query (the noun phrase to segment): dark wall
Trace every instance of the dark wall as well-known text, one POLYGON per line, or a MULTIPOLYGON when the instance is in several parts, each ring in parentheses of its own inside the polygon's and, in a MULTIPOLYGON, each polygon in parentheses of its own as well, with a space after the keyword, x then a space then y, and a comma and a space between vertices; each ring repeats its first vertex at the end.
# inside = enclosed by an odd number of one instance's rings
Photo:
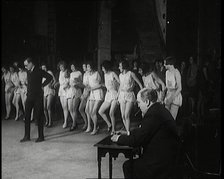
POLYGON ((1 8, 1 16, 2 14, 1 21, 1 34, 2 40, 1 42, 2 62, 6 62, 4 61, 10 62, 15 60, 19 60, 23 54, 28 53, 26 52, 30 50, 29 48, 30 38, 33 34, 34 29, 33 16, 33 5, 31 2, 3 1, 1 3, 2 7, 1 8))
MULTIPOLYGON (((170 22, 167 25, 167 53, 179 57, 184 57, 192 55, 198 56, 198 50, 202 56, 215 48, 218 54, 220 53, 221 41, 221 0, 191 0, 185 1, 175 0, 167 1, 167 20, 170 22)), ((92 55, 88 53, 94 53, 94 49, 97 43, 97 10, 96 3, 87 0, 83 1, 58 1, 57 8, 57 51, 62 56, 66 56, 70 58, 82 57, 84 53, 91 57, 92 55)), ((2 6, 2 45, 1 49, 2 53, 2 59, 13 60, 20 58, 20 55, 32 50, 30 43, 34 34, 34 30, 33 3, 26 1, 21 2, 11 1, 3 1, 2 6)), ((128 0, 116 1, 112 8, 112 51, 118 51, 126 53, 133 53, 133 47, 138 41, 138 36, 136 32, 133 18, 133 14, 130 13, 130 1, 128 0)))
POLYGON ((91 22, 91 17, 93 13, 94 9, 94 4, 90 2, 86 1, 73 1, 75 2, 69 1, 61 1, 63 2, 58 2, 56 3, 57 23, 57 50, 60 55, 66 58, 80 58, 84 55, 82 54, 88 53, 89 43, 89 30, 91 22))
POLYGON ((204 0, 199 0, 200 9, 199 10, 199 38, 200 54, 201 58, 209 54, 215 49, 218 56, 219 55, 221 54, 221 0, 210 0, 202 1, 204 0))
POLYGON ((133 15, 131 12, 130 7, 130 0, 123 0, 121 1, 117 1, 115 5, 111 10, 112 15, 111 20, 111 35, 112 40, 111 45, 112 49, 112 53, 133 53, 134 46, 138 43, 138 36, 135 25, 136 26, 133 15))
POLYGON ((184 57, 192 55, 198 56, 198 51, 200 56, 202 56, 210 51, 215 48, 219 51, 221 44, 221 18, 220 13, 221 5, 220 0, 191 0, 185 1, 174 0, 170 1, 167 1, 167 20, 170 22, 167 25, 167 51, 169 55, 174 55, 178 57, 184 57))
POLYGON ((197 19, 198 21, 197 15, 198 17, 197 12, 198 8, 197 1, 191 0, 185 1, 173 0, 171 1, 167 1, 167 22, 168 20, 167 27, 167 51, 168 55, 174 55, 178 57, 184 56, 188 56, 191 54, 196 54, 197 52, 197 19))

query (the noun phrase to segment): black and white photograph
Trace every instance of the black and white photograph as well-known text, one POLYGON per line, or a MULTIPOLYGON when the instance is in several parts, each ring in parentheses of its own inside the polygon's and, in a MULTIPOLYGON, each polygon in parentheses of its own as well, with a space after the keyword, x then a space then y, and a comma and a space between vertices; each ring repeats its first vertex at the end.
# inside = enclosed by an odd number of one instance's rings
POLYGON ((1 135, 1 170, 3 179, 190 179, 222 179, 221 155, 221 0, 60 0, 20 0, 1 0, 1 135))

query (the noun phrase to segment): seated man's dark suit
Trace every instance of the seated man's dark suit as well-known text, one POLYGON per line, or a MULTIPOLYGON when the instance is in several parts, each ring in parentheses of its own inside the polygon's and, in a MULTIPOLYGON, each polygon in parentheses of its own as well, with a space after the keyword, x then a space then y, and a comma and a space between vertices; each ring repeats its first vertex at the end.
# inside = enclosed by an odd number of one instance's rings
POLYGON ((177 131, 175 122, 172 116, 168 110, 162 105, 158 103, 154 103, 148 110, 144 117, 140 128, 134 129, 129 136, 125 135, 121 135, 117 142, 119 145, 123 145, 134 146, 134 147, 139 146, 143 147, 143 153, 141 157, 133 160, 133 168, 131 170, 130 161, 126 161, 123 166, 125 178, 130 178, 130 174, 132 173, 133 178, 145 178, 150 179, 163 178, 167 178, 172 172, 172 168, 175 162, 176 155, 178 148, 177 131))
POLYGON ((27 74, 28 85, 27 86, 27 98, 25 106, 25 138, 30 138, 30 120, 33 107, 34 109, 34 118, 36 121, 38 125, 38 132, 39 138, 44 138, 43 129, 43 123, 44 125, 43 116, 43 90, 42 88, 46 85, 53 79, 51 75, 48 73, 40 69, 35 66, 33 70, 34 71, 28 71, 27 74), (42 85, 42 79, 45 78, 45 80, 42 85))

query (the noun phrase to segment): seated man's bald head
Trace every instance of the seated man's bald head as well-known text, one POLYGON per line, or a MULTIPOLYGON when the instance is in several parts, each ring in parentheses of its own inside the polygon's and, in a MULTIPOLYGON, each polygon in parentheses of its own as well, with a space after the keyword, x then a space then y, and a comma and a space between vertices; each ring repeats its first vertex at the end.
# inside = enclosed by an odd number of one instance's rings
POLYGON ((139 91, 137 95, 137 99, 138 101, 140 100, 144 101, 148 100, 153 103, 157 101, 158 98, 157 91, 153 89, 143 88, 143 89, 139 91))

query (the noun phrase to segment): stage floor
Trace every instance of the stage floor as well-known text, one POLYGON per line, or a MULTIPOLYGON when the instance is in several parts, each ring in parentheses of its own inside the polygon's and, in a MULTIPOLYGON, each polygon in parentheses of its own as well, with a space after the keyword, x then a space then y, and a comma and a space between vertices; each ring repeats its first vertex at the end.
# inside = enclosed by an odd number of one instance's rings
MULTIPOLYGON (((23 143, 18 142, 24 137, 24 124, 22 120, 18 121, 10 120, 2 120, 2 177, 5 179, 9 178, 24 179, 32 179, 30 178, 45 179, 51 178, 58 179, 67 179, 71 178, 76 179, 97 178, 97 148, 92 146, 107 135, 105 129, 101 129, 98 135, 93 136, 88 133, 82 132, 81 129, 82 125, 80 125, 76 131, 70 132, 69 128, 65 129, 62 128, 62 121, 54 121, 54 127, 44 129, 45 137, 45 141, 40 143, 35 143, 35 139, 37 138, 37 127, 35 123, 31 123, 31 141, 23 143)), ((126 160, 122 153, 113 163, 113 178, 123 178, 122 164, 126 160)), ((109 178, 109 158, 107 153, 107 157, 102 159, 102 178, 109 178)))
MULTIPOLYGON (((18 142, 24 137, 24 124, 23 120, 16 121, 11 119, 12 120, 2 120, 2 177, 5 179, 13 178, 20 179, 49 179, 54 178, 59 179, 63 178, 68 179, 72 178, 74 179, 97 178, 98 174, 97 155, 97 148, 93 146, 96 143, 108 135, 106 131, 106 124, 101 118, 99 121, 100 129, 99 134, 93 136, 87 133, 81 131, 82 125, 82 120, 78 120, 79 125, 77 131, 70 132, 69 128, 63 129, 62 126, 62 120, 57 120, 53 121, 53 128, 44 128, 45 137, 45 141, 40 143, 35 143, 35 139, 37 138, 37 127, 35 123, 31 123, 31 141, 24 143, 18 142)), ((194 126, 190 124, 191 127, 185 132, 188 132, 187 143, 186 149, 187 149, 195 166, 202 171, 213 172, 217 173, 219 170, 219 166, 221 150, 220 144, 220 133, 214 125, 215 121, 212 119, 210 124, 194 126)), ((121 153, 118 158, 113 163, 113 178, 123 178, 122 164, 126 159, 121 153)), ((102 158, 101 166, 102 172, 102 178, 109 178, 109 158, 107 153, 106 158, 102 158)), ((118 130, 122 127, 122 121, 119 119, 116 120, 118 130)), ((138 121, 134 120, 131 124, 131 128, 135 128, 138 121)))

